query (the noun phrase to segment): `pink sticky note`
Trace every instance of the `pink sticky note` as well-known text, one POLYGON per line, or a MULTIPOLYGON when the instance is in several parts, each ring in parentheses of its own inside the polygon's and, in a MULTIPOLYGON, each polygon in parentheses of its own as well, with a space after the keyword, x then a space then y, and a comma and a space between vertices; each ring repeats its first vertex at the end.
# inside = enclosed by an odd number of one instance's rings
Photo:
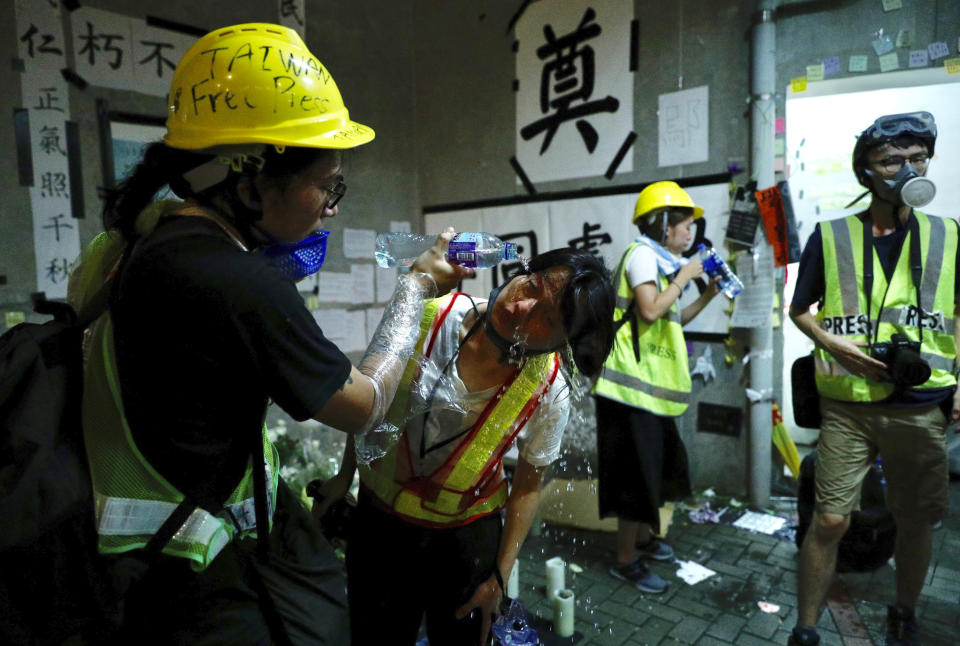
POLYGON ((785 134, 785 118, 776 118, 775 123, 775 134, 785 134))

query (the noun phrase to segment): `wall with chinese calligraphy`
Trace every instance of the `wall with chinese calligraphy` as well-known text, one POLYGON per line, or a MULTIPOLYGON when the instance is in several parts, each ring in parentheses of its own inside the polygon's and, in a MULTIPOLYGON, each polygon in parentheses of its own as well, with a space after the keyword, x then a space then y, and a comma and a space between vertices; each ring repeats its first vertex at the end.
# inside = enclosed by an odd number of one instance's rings
POLYGON ((240 0, 229 5, 174 0, 156 6, 122 0, 94 0, 79 5, 55 0, 18 0, 0 5, 0 24, 4 24, 0 55, 14 65, 0 66, 0 82, 8 89, 5 114, 18 116, 0 131, 0 144, 4 148, 0 216, 0 311, 13 313, 0 322, 0 330, 30 314, 29 293, 41 290, 54 299, 64 297, 67 276, 83 247, 101 230, 99 190, 113 180, 111 169, 121 173, 146 142, 141 133, 163 134, 152 126, 166 117, 166 95, 174 67, 189 46, 209 29, 241 22, 284 22, 306 34, 307 45, 332 73, 353 117, 377 130, 376 142, 347 155, 345 162, 350 192, 334 222, 324 270, 350 271, 343 244, 343 228, 388 229, 391 221, 415 221, 420 206, 412 138, 416 128, 412 48, 413 7, 406 3, 327 3, 321 11, 299 0, 240 0), (358 43, 377 43, 377 47, 358 47, 358 43))

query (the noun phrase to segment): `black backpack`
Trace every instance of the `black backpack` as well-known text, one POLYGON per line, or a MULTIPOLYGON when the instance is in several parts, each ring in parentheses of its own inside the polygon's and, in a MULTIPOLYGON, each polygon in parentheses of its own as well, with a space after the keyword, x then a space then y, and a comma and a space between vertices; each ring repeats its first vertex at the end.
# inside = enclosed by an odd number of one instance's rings
POLYGON ((71 635, 83 635, 95 641, 96 625, 110 606, 97 554, 93 496, 82 437, 81 414, 83 363, 81 345, 85 321, 80 321, 69 305, 45 300, 42 294, 34 295, 35 312, 55 316, 44 324, 22 323, 0 335, 0 554, 0 643, 35 644, 59 643, 71 635))
MULTIPOLYGON (((860 509, 851 513, 850 526, 839 543, 837 561, 837 572, 865 572, 874 570, 886 563, 893 555, 896 537, 896 526, 892 515, 886 507, 881 473, 874 465, 866 474, 861 490, 860 509)), ((816 450, 803 459, 801 464, 798 494, 798 510, 799 520, 796 536, 796 546, 800 547, 812 521, 815 501, 815 466, 816 450)))

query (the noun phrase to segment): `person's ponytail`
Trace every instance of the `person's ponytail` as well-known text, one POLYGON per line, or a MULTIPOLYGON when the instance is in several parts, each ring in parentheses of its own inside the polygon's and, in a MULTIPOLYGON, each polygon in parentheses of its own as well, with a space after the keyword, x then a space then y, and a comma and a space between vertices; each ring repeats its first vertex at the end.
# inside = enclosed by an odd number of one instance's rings
POLYGON ((140 162, 127 177, 114 188, 106 191, 102 216, 102 223, 105 230, 118 230, 128 242, 137 237, 135 226, 136 218, 153 200, 157 192, 165 186, 180 181, 183 173, 199 165, 210 156, 188 151, 171 148, 162 142, 156 142, 149 145, 140 162))

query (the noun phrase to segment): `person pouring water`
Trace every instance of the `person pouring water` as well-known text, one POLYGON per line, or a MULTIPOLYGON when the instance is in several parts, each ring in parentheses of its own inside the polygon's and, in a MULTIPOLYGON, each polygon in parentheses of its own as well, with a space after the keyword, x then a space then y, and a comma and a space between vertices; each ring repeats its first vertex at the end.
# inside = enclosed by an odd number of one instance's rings
POLYGON ((596 409, 599 467, 599 517, 617 516, 618 522, 616 557, 608 571, 613 577, 633 583, 639 590, 655 594, 665 592, 669 584, 646 566, 642 559, 673 560, 673 549, 656 536, 660 529, 659 510, 664 500, 690 495, 687 455, 673 419, 686 411, 691 387, 686 346, 682 326, 697 316, 717 294, 719 277, 712 279, 709 287, 694 301, 680 311, 679 300, 692 281, 704 273, 703 263, 695 257, 687 261, 680 255, 691 243, 693 221, 703 215, 703 211, 676 182, 662 181, 647 186, 638 196, 633 219, 641 234, 626 249, 615 272, 617 307, 614 318, 618 327, 614 347, 593 390, 596 409))

